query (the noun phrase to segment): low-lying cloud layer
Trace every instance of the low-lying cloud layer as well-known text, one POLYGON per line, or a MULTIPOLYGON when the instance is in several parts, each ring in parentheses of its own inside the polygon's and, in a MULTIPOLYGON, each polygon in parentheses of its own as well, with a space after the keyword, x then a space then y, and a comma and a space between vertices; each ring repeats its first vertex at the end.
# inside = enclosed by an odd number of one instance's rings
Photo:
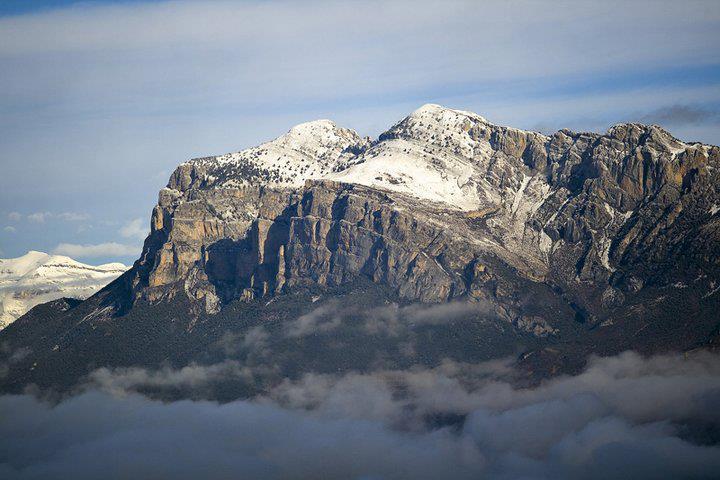
MULTIPOLYGON (((361 318, 363 330, 370 334, 375 335, 381 333, 395 337, 409 328, 425 325, 445 324, 451 321, 467 318, 477 320, 476 314, 489 314, 489 310, 483 305, 478 303, 456 302, 445 304, 429 306, 421 306, 417 305, 401 306, 395 303, 369 309, 349 308, 342 307, 340 300, 332 299, 322 303, 316 308, 306 314, 302 315, 287 325, 285 333, 287 337, 294 338, 335 330, 343 324, 349 316, 357 316, 361 318)), ((252 334, 257 335, 257 331, 252 334)))
POLYGON ((131 245, 114 242, 108 242, 97 244, 81 244, 62 243, 56 246, 52 253, 64 255, 76 258, 120 257, 133 257, 139 255, 142 247, 138 245, 131 245))
POLYGON ((448 363, 432 370, 394 371, 339 376, 308 375, 296 382, 287 381, 260 398, 223 404, 201 401, 158 402, 135 393, 140 386, 196 386, 226 377, 252 374, 234 362, 151 372, 138 369, 96 371, 85 391, 52 406, 29 396, 0 396, 0 410, 13 414, 0 416, 0 476, 10 478, 365 478, 713 478, 720 469, 720 449, 717 445, 720 416, 720 358, 704 352, 690 357, 660 356, 645 359, 630 352, 616 357, 592 360, 585 372, 577 376, 557 378, 533 389, 514 389, 506 379, 515 375, 507 362, 498 361, 473 366, 448 363))

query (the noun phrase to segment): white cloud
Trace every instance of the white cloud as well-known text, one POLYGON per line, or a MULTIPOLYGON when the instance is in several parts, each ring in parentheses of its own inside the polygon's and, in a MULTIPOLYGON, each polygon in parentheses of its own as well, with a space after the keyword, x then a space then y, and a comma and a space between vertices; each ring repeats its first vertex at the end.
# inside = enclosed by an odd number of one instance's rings
POLYGON ((9 220, 14 221, 19 221, 22 217, 22 215, 18 212, 11 212, 7 214, 9 220))
POLYGON ((82 245, 78 244, 62 243, 57 246, 52 252, 56 254, 66 255, 75 258, 113 257, 118 257, 137 256, 141 251, 142 247, 137 245, 129 245, 112 242, 97 244, 86 244, 82 245))
POLYGON ((286 332, 289 337, 299 337, 320 332, 327 332, 335 329, 340 326, 342 319, 338 311, 339 301, 333 299, 316 308, 310 312, 299 317, 286 325, 286 332))
POLYGON ((342 308, 341 302, 336 299, 330 299, 309 312, 285 323, 285 334, 291 338, 330 332, 336 329, 351 318, 358 316, 364 319, 363 327, 366 332, 372 335, 382 334, 396 336, 418 326, 445 324, 457 321, 470 320, 477 322, 491 316, 490 310, 483 304, 479 303, 454 302, 440 305, 417 305, 401 306, 395 303, 376 308, 366 309, 359 311, 355 308, 342 308))
POLYGON ((3 230, 6 232, 10 233, 14 233, 17 231, 15 227, 11 226, 5 226, 3 230))
POLYGON ((71 212, 64 212, 55 216, 59 219, 66 221, 83 221, 89 219, 91 216, 85 213, 71 212))
POLYGON ((173 108, 181 101, 184 109, 226 106, 240 107, 317 100, 329 102, 369 95, 396 95, 433 90, 441 95, 456 91, 455 86, 500 81, 557 77, 627 69, 710 65, 720 62, 720 52, 715 48, 720 12, 710 1, 683 2, 657 1, 651 9, 643 2, 565 2, 555 9, 542 2, 522 1, 385 2, 373 1, 349 4, 312 1, 274 3, 208 1, 66 9, 0 20, 0 57, 26 59, 47 55, 66 59, 50 67, 30 63, 16 72, 8 72, 4 87, 21 98, 52 97, 59 90, 69 97, 73 107, 115 104, 149 110, 173 108), (126 103, 131 93, 137 104, 126 103))
POLYGON ((88 380, 92 386, 119 396, 124 396, 140 386, 169 387, 182 387, 199 388, 216 381, 221 381, 235 377, 243 377, 252 378, 252 372, 237 361, 228 360, 224 362, 208 366, 191 364, 177 370, 167 367, 157 371, 152 371, 135 367, 116 369, 100 368, 90 374, 88 380))
MULTIPOLYGON (((52 219, 56 219, 69 222, 83 221, 89 219, 90 215, 83 213, 66 211, 58 214, 50 213, 52 212, 36 212, 28 215, 27 219, 32 222, 37 223, 43 223, 47 220, 52 219)), ((20 219, 18 215, 17 219, 20 219)))
POLYGON ((203 391, 208 385, 243 379, 254 382, 253 372, 240 362, 228 361, 213 365, 190 365, 180 369, 102 368, 89 376, 91 387, 54 405, 27 395, 0 395, 0 409, 14 414, 0 416, 0 438, 13 438, 4 447, 0 476, 11 478, 73 478, 78 480, 102 477, 110 465, 123 465, 116 477, 193 478, 344 479, 348 478, 419 479, 502 479, 715 478, 720 467, 720 446, 703 440, 717 435, 720 361, 717 355, 701 352, 690 356, 670 355, 645 358, 633 353, 593 360, 580 376, 553 378, 534 388, 516 388, 493 375, 505 369, 496 363, 467 367, 486 369, 488 376, 473 382, 460 381, 456 367, 338 375, 307 375, 295 381, 286 380, 266 397, 225 403, 191 400, 163 402, 139 395, 137 391, 203 391), (457 429, 427 425, 433 413, 457 417, 457 429))
POLYGON ((53 215, 52 214, 48 212, 34 212, 36 213, 29 214, 27 217, 28 220, 35 223, 43 223, 49 218, 53 215))
POLYGON ((137 218, 128 222, 122 226, 119 232, 124 238, 129 238, 136 239, 142 241, 146 238, 149 233, 149 228, 147 228, 146 223, 142 218, 137 218))
MULTIPOLYGON (((361 2, 364 8, 320 1, 285 2, 269 5, 247 2, 204 1, 67 9, 0 20, 0 55, 110 52, 119 46, 126 50, 161 49, 182 46, 188 49, 235 49, 252 64, 277 66, 278 61, 286 62, 301 74, 325 75, 332 64, 339 62, 349 67, 357 60, 372 61, 371 55, 377 56, 371 66, 384 67, 392 77, 404 68, 386 61, 393 57, 397 63, 433 59, 436 65, 499 74, 502 67, 547 71, 549 66, 560 73, 583 70, 587 65, 628 64, 640 60, 647 63, 687 54, 686 62, 713 63, 720 55, 710 51, 706 59, 694 47, 703 46, 720 13, 709 1, 691 1, 682 5, 667 0, 654 2, 655 8, 647 8, 646 2, 562 2, 562 7, 550 9, 544 2, 464 1, 400 1, 390 3, 373 0, 361 2), (590 47, 598 48, 594 55, 583 57, 577 54, 590 47), (527 42, 540 33, 545 41, 534 44, 527 42), (477 60, 487 58, 485 64, 468 61, 463 65, 461 59, 477 60), (614 15, 619 7, 625 7, 622 16, 614 15), (431 57, 438 52, 446 53, 445 57, 431 57), (272 52, 278 55, 274 58, 262 58, 272 52), (566 44, 569 37, 576 39, 574 44, 566 44), (213 28, 196 28, 200 24, 213 28), (537 56, 550 51, 554 54, 537 56)), ((359 65, 337 75, 342 79, 363 68, 359 65)), ((407 71, 402 78, 412 78, 417 72, 407 71)), ((251 76, 248 72, 237 80, 245 81, 251 76)), ((272 72, 254 72, 269 78, 272 72)), ((225 57, 209 60, 220 64, 225 57)), ((432 73, 423 68, 423 78, 432 73)))

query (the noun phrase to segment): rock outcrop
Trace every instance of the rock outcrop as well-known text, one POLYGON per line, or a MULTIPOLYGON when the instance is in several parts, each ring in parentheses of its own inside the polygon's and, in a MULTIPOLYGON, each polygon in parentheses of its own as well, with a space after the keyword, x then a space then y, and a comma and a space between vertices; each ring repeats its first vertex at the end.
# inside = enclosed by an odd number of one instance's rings
POLYGON ((501 317, 533 331, 552 334, 554 318, 570 310, 577 320, 595 325, 608 321, 645 289, 685 289, 690 302, 712 295, 720 281, 720 229, 718 175, 720 148, 680 142, 658 126, 619 124, 605 134, 562 132, 549 136, 494 125, 475 114, 426 105, 371 142, 326 120, 300 125, 279 139, 240 153, 189 161, 176 169, 152 214, 152 232, 135 267, 134 297, 154 302, 183 293, 200 309, 214 313, 233 300, 273 296, 298 284, 338 285, 360 275, 385 284, 410 301, 443 302, 458 298, 488 302, 501 317))

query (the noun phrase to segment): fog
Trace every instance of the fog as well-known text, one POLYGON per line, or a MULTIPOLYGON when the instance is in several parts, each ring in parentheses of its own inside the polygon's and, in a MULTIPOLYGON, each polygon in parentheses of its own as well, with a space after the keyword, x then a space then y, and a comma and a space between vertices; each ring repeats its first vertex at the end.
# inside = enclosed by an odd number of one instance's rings
POLYGON ((519 377, 508 359, 475 365, 446 362, 437 368, 340 375, 310 374, 295 382, 287 380, 260 397, 222 404, 188 400, 165 403, 138 394, 141 388, 182 386, 200 389, 206 384, 254 373, 233 361, 209 366, 192 365, 179 370, 105 369, 94 372, 79 391, 59 402, 47 403, 30 395, 0 396, 0 478, 40 478, 365 478, 713 478, 720 469, 720 449, 717 445, 720 416, 720 357, 705 352, 644 358, 629 352, 610 358, 593 358, 581 375, 555 378, 534 388, 514 389, 513 380, 519 377))

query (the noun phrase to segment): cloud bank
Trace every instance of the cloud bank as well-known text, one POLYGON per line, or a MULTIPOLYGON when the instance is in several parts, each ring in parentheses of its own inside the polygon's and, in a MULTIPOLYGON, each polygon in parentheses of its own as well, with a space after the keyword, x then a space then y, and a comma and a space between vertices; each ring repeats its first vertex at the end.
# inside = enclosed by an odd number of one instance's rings
POLYGON ((134 239, 139 241, 143 241, 149 234, 149 230, 146 225, 146 221, 141 218, 137 218, 128 222, 122 226, 119 232, 123 238, 127 238, 134 239))
POLYGON ((119 257, 132 256, 136 256, 140 254, 142 247, 137 245, 122 244, 115 242, 108 242, 97 244, 87 244, 81 245, 77 244, 65 243, 58 244, 53 251, 54 254, 66 255, 75 258, 119 257))
POLYGON ((204 401, 159 402, 137 394, 135 388, 142 384, 199 386, 219 378, 245 374, 233 363, 151 372, 106 370, 92 380, 86 390, 57 404, 48 405, 29 395, 0 397, 0 409, 13 414, 0 416, 0 476, 22 479, 45 478, 238 478, 420 478, 531 478, 544 479, 587 478, 713 478, 720 467, 717 427, 720 423, 720 362, 717 356, 702 352, 687 358, 672 355, 644 358, 630 352, 617 357, 592 360, 587 370, 578 376, 557 378, 533 389, 516 389, 502 379, 512 372, 504 361, 472 366, 447 364, 436 369, 337 376, 308 376, 297 382, 285 382, 259 399, 218 404, 204 401))
MULTIPOLYGON (((76 212, 64 212, 55 214, 51 212, 35 212, 27 215, 27 219, 31 222, 38 223, 45 223, 46 220, 52 219, 56 219, 68 222, 75 222, 87 220, 90 218, 89 214, 76 212)), ((21 214, 12 211, 8 216, 10 219, 16 221, 22 218, 21 214)))

